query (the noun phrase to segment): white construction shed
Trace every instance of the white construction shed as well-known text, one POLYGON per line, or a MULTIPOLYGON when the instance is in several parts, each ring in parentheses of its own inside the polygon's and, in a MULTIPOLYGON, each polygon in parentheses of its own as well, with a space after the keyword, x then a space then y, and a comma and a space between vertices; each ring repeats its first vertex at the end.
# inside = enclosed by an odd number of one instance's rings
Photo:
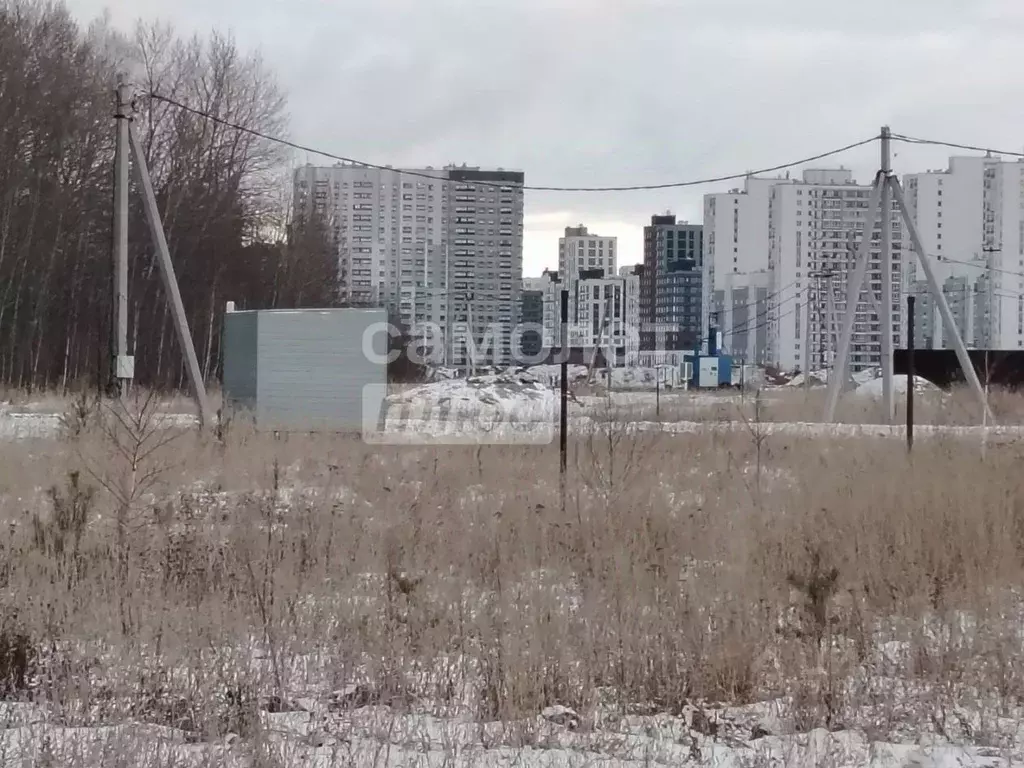
POLYGON ((363 428, 365 407, 379 407, 387 391, 387 315, 385 309, 320 309, 235 311, 231 302, 223 320, 223 394, 225 411, 231 414, 248 413, 260 429, 279 431, 349 432, 363 428))

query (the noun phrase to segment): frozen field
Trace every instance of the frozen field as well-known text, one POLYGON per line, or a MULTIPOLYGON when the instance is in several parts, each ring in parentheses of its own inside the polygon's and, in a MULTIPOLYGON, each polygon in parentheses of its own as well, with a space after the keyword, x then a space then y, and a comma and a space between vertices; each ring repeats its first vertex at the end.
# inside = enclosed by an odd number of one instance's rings
MULTIPOLYGON (((549 445, 370 446, 356 437, 296 435, 277 438, 234 426, 221 436, 196 434, 188 415, 92 417, 70 435, 52 410, 7 408, 0 418, 9 439, 0 443, 0 507, 6 523, 0 549, 0 766, 444 767, 725 766, 1004 766, 1024 764, 1022 601, 1024 530, 1016 441, 985 453, 978 428, 941 425, 930 432, 971 439, 922 441, 909 462, 896 427, 749 420, 748 397, 673 393, 660 402, 671 422, 609 418, 652 406, 647 393, 627 394, 581 396, 573 404, 565 507, 560 505, 557 447, 549 445), (684 408, 701 409, 705 420, 679 420, 684 408)), ((405 392, 406 403, 440 406, 445 397, 499 414, 520 394, 506 381, 487 379, 466 391, 457 386, 405 392)), ((552 395, 526 382, 533 408, 547 408, 552 395)), ((786 393, 769 394, 760 405, 789 408, 786 393)), ((1017 436, 1014 428, 991 428, 988 441, 1017 436)))

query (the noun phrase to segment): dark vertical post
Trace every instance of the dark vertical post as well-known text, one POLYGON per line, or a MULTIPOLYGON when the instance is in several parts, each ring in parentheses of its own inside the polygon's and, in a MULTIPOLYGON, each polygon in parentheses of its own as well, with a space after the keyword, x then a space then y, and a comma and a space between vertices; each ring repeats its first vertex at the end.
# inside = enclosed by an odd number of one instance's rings
POLYGON ((562 288, 560 310, 561 332, 560 336, 561 346, 560 391, 560 428, 559 432, 560 458, 560 490, 561 508, 564 513, 566 506, 567 437, 568 366, 569 354, 568 333, 569 291, 562 288))
POLYGON ((915 296, 909 295, 907 299, 907 376, 908 380, 906 417, 907 421, 907 448, 909 453, 913 446, 915 367, 914 353, 915 349, 915 332, 914 328, 915 316, 915 296))
POLYGON ((656 389, 656 418, 660 423, 660 367, 655 367, 656 389))

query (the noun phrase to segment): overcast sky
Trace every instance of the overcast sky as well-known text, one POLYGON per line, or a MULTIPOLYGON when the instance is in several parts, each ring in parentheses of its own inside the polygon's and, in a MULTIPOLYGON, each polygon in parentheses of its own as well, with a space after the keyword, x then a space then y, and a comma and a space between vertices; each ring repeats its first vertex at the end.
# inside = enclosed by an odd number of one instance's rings
MULTIPOLYGON (((109 9, 114 24, 129 30, 136 19, 169 21, 183 32, 218 30, 233 33, 241 47, 260 49, 288 93, 293 140, 370 162, 417 167, 455 162, 525 170, 528 185, 610 186, 659 183, 722 175, 780 164, 865 138, 887 123, 895 132, 1020 151, 1024 148, 1024 0, 863 0, 858 4, 797 0, 178 0, 66 0, 84 22, 109 9)), ((642 227, 651 214, 670 210, 686 221, 701 221, 702 195, 733 184, 649 193, 526 193, 525 275, 557 263, 557 239, 565 226, 584 223, 600 234, 617 235, 623 265, 642 259, 642 227)), ((900 173, 946 167, 947 150, 896 145, 895 170, 900 173)), ((861 180, 869 180, 878 163, 875 145, 817 165, 853 167, 861 180)))

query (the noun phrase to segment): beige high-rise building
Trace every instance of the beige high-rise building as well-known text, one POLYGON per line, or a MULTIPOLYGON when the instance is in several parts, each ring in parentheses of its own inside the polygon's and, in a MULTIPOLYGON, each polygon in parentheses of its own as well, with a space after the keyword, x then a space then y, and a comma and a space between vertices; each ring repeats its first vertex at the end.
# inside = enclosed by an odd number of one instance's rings
POLYGON ((511 360, 511 335, 517 321, 522 273, 523 225, 523 172, 485 169, 463 165, 410 170, 369 168, 352 164, 340 164, 328 167, 304 166, 295 172, 296 209, 299 214, 315 211, 323 217, 337 244, 339 297, 350 303, 394 308, 408 328, 427 323, 443 329, 446 363, 456 366, 468 366, 472 347, 482 353, 476 364, 505 364, 511 360))

